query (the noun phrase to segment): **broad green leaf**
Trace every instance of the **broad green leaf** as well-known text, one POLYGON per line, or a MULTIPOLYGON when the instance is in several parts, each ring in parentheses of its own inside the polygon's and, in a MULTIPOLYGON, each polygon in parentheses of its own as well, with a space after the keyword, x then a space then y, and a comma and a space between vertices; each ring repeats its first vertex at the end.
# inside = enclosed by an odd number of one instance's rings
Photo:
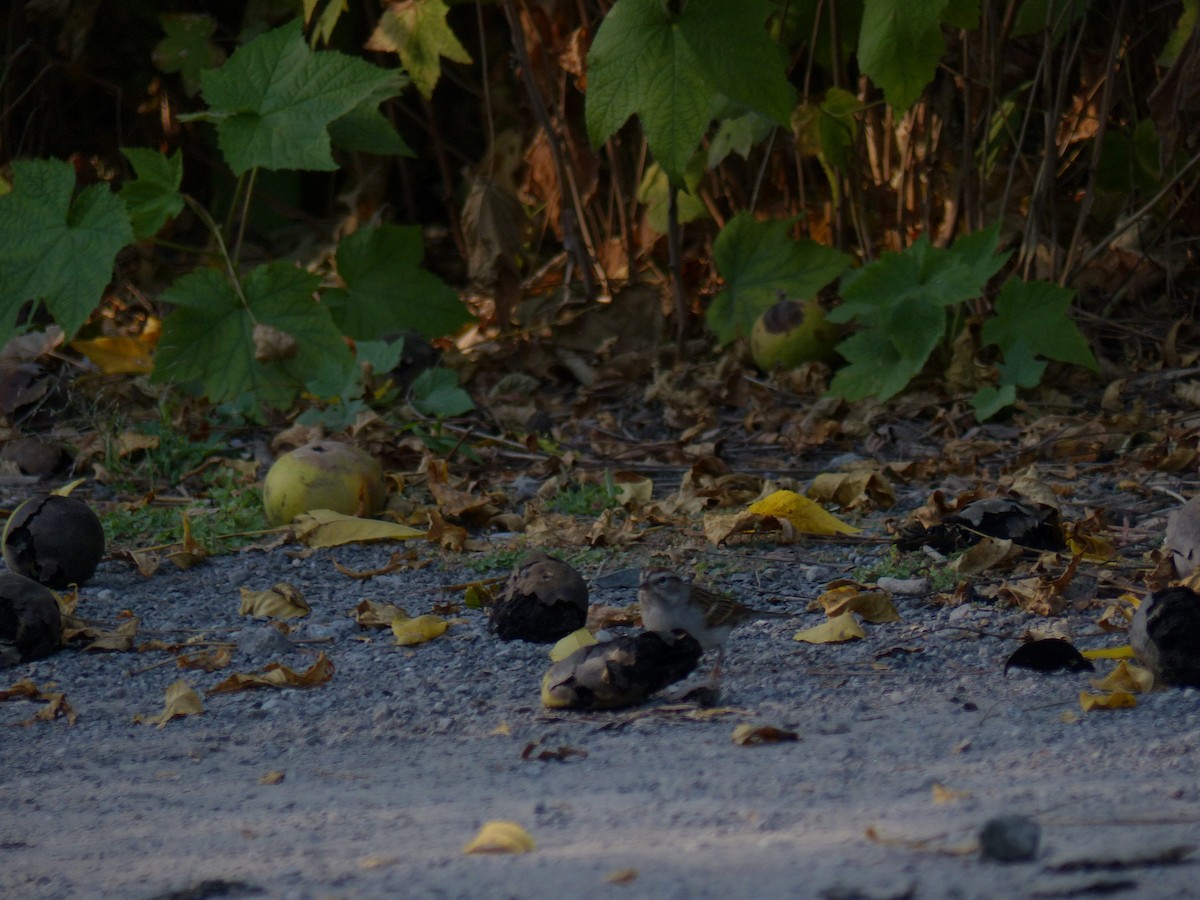
POLYGON ((411 149, 378 108, 377 102, 368 101, 329 124, 329 134, 334 144, 344 150, 355 151, 384 155, 415 156, 411 149))
POLYGON ((220 66, 226 59, 225 51, 211 41, 217 26, 216 21, 208 15, 189 13, 161 14, 159 21, 166 37, 157 44, 152 53, 152 60, 156 68, 165 73, 179 73, 188 96, 194 96, 200 89, 200 75, 202 71, 220 66))
MULTIPOLYGON (((669 179, 659 163, 651 163, 646 169, 636 195, 638 201, 645 209, 645 224, 659 234, 667 234, 669 225, 669 179)), ((706 205, 694 192, 706 173, 703 156, 698 153, 693 155, 684 174, 684 182, 677 196, 677 217, 681 224, 708 218, 710 214, 706 205)))
POLYGON ((795 241, 788 233, 791 223, 787 220, 756 221, 750 213, 742 212, 729 221, 719 234, 713 246, 713 259, 727 286, 714 299, 706 314, 707 323, 723 345, 739 336, 748 337, 756 319, 782 295, 791 298, 811 297, 841 274, 849 264, 851 258, 842 253, 808 240, 795 241))
POLYGON ((983 343, 998 345, 1008 359, 1011 348, 1024 341, 1034 353, 1050 359, 1082 366, 1098 372, 1098 365, 1086 341, 1066 313, 1076 292, 1047 282, 1024 282, 1012 277, 1001 289, 995 304, 996 316, 984 323, 981 335, 983 343))
POLYGON ((313 52, 304 41, 298 19, 260 36, 237 50, 221 68, 201 73, 203 95, 211 109, 195 117, 216 121, 220 148, 233 172, 239 175, 252 168, 333 170, 338 167, 331 154, 329 125, 369 101, 377 103, 400 92, 405 81, 401 75, 334 51, 313 52))
POLYGON ((12 162, 13 190, 0 199, 0 346, 13 334, 19 309, 27 301, 42 301, 70 339, 99 304, 105 287, 110 281, 117 252, 134 238, 124 203, 104 183, 87 187, 72 200, 76 173, 70 164, 56 160, 17 160, 12 162))
POLYGON ((385 225, 361 229, 341 241, 336 254, 337 271, 347 287, 326 292, 324 300, 341 332, 357 340, 373 340, 395 332, 412 329, 428 337, 440 337, 454 332, 471 318, 456 292, 437 277, 420 266, 424 251, 420 227, 385 225))
POLYGON ((1182 9, 1178 20, 1156 62, 1160 66, 1167 68, 1175 63, 1192 33, 1200 16, 1200 0, 1183 0, 1182 9))
POLYGON ((979 389, 969 403, 974 409, 977 421, 982 422, 992 417, 1002 410, 1016 402, 1016 387, 1010 383, 996 387, 989 386, 979 389))
POLYGON ((312 299, 320 278, 281 260, 253 269, 242 283, 246 304, 223 274, 211 269, 198 270, 177 280, 160 298, 177 308, 166 317, 156 355, 155 381, 169 380, 199 390, 215 402, 252 397, 277 408, 287 407, 312 375, 338 363, 348 370, 354 359, 325 308, 312 299), (257 360, 254 325, 262 323, 295 339, 295 353, 282 359, 257 360))
POLYGON ((682 184, 686 166, 707 128, 717 95, 725 96, 782 124, 786 124, 793 102, 793 92, 784 75, 783 58, 763 27, 771 6, 764 0, 689 0, 678 12, 665 0, 618 0, 601 23, 588 55, 587 127, 592 142, 598 146, 633 116, 638 116, 652 153, 674 183, 682 184))
POLYGON ((899 112, 904 112, 916 101, 932 79, 945 48, 941 27, 941 16, 949 0, 865 0, 864 14, 859 38, 858 61, 863 71, 883 90, 888 103, 899 112))
POLYGON ((469 395, 459 386, 457 373, 452 370, 438 367, 425 370, 415 379, 410 389, 410 402, 417 411, 428 416, 457 416, 472 410, 476 407, 469 395))
POLYGON ((119 195, 126 207, 136 237, 141 240, 153 237, 167 221, 175 216, 182 210, 184 203, 179 191, 182 183, 183 167, 182 150, 169 157, 150 148, 122 148, 122 152, 133 166, 138 179, 124 184, 119 195))
POLYGON ((430 99, 441 73, 441 56, 458 63, 470 64, 473 60, 445 21, 449 7, 441 0, 410 0, 410 3, 387 3, 374 32, 366 44, 366 49, 396 53, 422 95, 430 99))
POLYGON ((1024 339, 1016 339, 1005 351, 1003 360, 998 366, 1000 384, 1029 388, 1035 387, 1040 383, 1046 367, 1046 362, 1035 357, 1033 349, 1024 339))
POLYGON ((1010 252, 998 253, 1000 226, 998 222, 989 228, 960 236, 947 252, 965 264, 972 287, 965 288, 971 295, 957 299, 970 299, 981 294, 988 281, 1001 269, 1011 254, 1010 252))
POLYGON ((755 111, 750 111, 737 116, 722 119, 710 141, 707 158, 708 168, 716 168, 731 153, 736 153, 744 159, 748 159, 751 148, 765 140, 776 125, 771 119, 755 111))
POLYGON ((856 333, 838 345, 838 352, 850 362, 834 375, 829 392, 853 401, 872 395, 882 402, 899 393, 920 372, 946 329, 946 314, 943 308, 919 296, 909 296, 900 299, 888 308, 886 317, 872 326, 856 333))

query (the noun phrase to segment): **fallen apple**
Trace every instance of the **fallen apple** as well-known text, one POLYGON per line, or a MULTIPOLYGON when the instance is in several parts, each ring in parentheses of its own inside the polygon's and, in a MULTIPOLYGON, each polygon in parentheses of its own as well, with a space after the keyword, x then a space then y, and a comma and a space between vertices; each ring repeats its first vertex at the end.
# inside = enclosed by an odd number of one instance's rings
POLYGON ((45 656, 61 648, 63 630, 59 606, 54 594, 47 588, 26 577, 11 573, 2 573, 0 577, 0 668, 45 656))
POLYGON ((836 355, 835 347, 842 332, 837 325, 827 321, 824 308, 818 300, 795 301, 784 299, 765 310, 754 323, 750 339, 751 352, 757 366, 766 373, 777 367, 793 368, 810 361, 831 363, 836 355))
POLYGON ((381 465, 372 456, 350 445, 326 440, 308 444, 280 456, 271 467, 266 477, 263 492, 264 507, 268 519, 274 526, 289 523, 298 514, 318 509, 327 509, 347 515, 372 516, 382 509, 387 496, 381 465))
POLYGON ((92 576, 105 550, 105 536, 100 520, 88 504, 77 498, 52 494, 32 498, 19 505, 6 523, 2 538, 4 560, 10 570, 51 588, 62 589, 74 584, 83 584, 92 576))

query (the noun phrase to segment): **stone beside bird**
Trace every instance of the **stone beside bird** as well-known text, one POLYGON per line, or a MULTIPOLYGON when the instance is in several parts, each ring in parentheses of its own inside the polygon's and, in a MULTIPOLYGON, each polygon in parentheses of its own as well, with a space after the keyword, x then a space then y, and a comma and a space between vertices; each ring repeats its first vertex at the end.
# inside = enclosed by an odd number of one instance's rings
POLYGON ((639 584, 638 599, 644 626, 649 632, 666 633, 678 629, 691 634, 705 650, 717 648, 719 655, 716 673, 720 672, 725 646, 733 629, 744 622, 761 618, 790 618, 790 614, 752 608, 731 597, 704 589, 685 580, 672 570, 661 567, 642 568, 639 584))
POLYGON ((1136 655, 1154 674, 1156 681, 1166 684, 1196 687, 1200 687, 1200 595, 1189 588, 1177 586, 1157 591, 1144 598, 1131 621, 1129 631, 1130 643, 1136 655))

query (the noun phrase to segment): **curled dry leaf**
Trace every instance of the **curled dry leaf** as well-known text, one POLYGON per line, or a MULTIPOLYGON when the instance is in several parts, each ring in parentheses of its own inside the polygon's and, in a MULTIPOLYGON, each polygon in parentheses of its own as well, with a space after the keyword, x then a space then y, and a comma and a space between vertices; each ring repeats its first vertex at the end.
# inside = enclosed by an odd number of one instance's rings
POLYGON ((269 590, 257 591, 241 587, 241 605, 238 614, 245 615, 286 619, 306 616, 312 611, 310 606, 296 587, 286 582, 279 582, 269 590))
POLYGON ((1154 675, 1150 670, 1131 663, 1123 659, 1108 675, 1101 679, 1091 679, 1091 686, 1097 690, 1113 692, 1122 691, 1129 693, 1142 693, 1150 691, 1154 684, 1154 675))
POLYGON ((790 742, 795 742, 799 740, 799 736, 797 732, 770 725, 753 725, 746 723, 735 726, 731 738, 734 743, 743 746, 790 742))
POLYGON ((265 687, 276 688, 308 688, 318 686, 330 680, 335 672, 334 666, 323 651, 310 667, 302 673, 298 673, 290 668, 279 663, 272 663, 266 666, 260 674, 233 674, 207 691, 208 696, 220 693, 229 693, 265 687))
POLYGON ((532 741, 523 748, 521 755, 522 760, 552 761, 563 762, 573 758, 587 758, 588 754, 586 750, 565 745, 561 745, 554 748, 540 746, 540 741, 532 741))
POLYGON ((820 625, 795 633, 793 640, 815 644, 821 644, 843 642, 866 637, 866 633, 852 613, 846 613, 830 619, 820 625))
POLYGON ((361 628, 390 628, 396 620, 405 620, 410 618, 406 611, 392 604, 378 603, 369 599, 363 599, 349 614, 361 628))
POLYGON ((976 575, 1021 555, 1022 549, 1011 540, 986 537, 967 550, 956 560, 949 565, 951 569, 961 575, 976 575))
POLYGON ((132 650, 140 623, 140 619, 133 617, 119 625, 115 630, 106 632, 96 632, 93 636, 93 641, 85 649, 89 651, 102 652, 128 652, 132 650))
POLYGON ((176 662, 180 669, 191 669, 211 672, 223 669, 230 665, 232 658, 232 650, 228 647, 219 647, 209 650, 203 650, 190 654, 181 655, 176 662))
POLYGON ((536 848, 536 843, 529 833, 516 822, 504 820, 492 820, 485 823, 476 835, 463 849, 463 854, 510 853, 524 853, 533 852, 536 848))
POLYGON ((866 621, 873 623, 901 622, 901 617, 889 594, 883 591, 867 591, 854 582, 834 582, 831 588, 818 597, 818 601, 822 606, 827 616, 833 618, 848 613, 857 613, 866 621))
POLYGON ((887 509, 895 504, 895 493, 889 481, 878 472, 865 470, 846 473, 821 473, 814 478, 806 493, 810 499, 823 503, 833 503, 842 509, 852 509, 869 506, 887 509))
POLYGON ((179 678, 165 690, 165 705, 163 713, 153 716, 146 716, 139 713, 134 716, 133 721, 140 724, 153 724, 161 728, 174 718, 201 714, 204 710, 201 698, 185 680, 179 678))

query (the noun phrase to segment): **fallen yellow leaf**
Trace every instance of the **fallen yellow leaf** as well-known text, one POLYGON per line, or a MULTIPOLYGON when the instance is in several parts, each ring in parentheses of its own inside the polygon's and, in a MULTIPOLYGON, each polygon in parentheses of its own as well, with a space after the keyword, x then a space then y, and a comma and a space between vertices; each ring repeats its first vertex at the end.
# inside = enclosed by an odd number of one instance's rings
POLYGON ((939 783, 935 783, 932 788, 932 800, 935 805, 946 805, 971 797, 971 793, 967 791, 950 789, 945 787, 939 783))
POLYGON ((1130 693, 1147 692, 1153 687, 1154 681, 1153 673, 1148 669, 1134 665, 1125 660, 1121 660, 1115 668, 1105 677, 1101 679, 1091 679, 1092 688, 1103 691, 1122 691, 1130 693))
POLYGON ((153 371, 153 351, 158 338, 158 332, 137 337, 99 337, 95 339, 72 341, 70 347, 86 357, 105 374, 126 374, 145 375, 153 371))
POLYGON ((961 575, 975 575, 1019 555, 1024 551, 1011 540, 986 537, 966 551, 956 560, 949 565, 950 569, 961 575))
POLYGON ((798 632, 794 636, 794 640, 808 643, 819 644, 842 642, 862 638, 867 635, 852 613, 844 613, 810 629, 798 632))
POLYGON ((504 820, 492 820, 485 823, 475 837, 463 849, 463 854, 494 853, 525 853, 534 851, 536 847, 535 841, 524 828, 515 822, 504 820))
POLYGON ((410 618, 406 611, 392 604, 378 603, 369 599, 363 599, 350 614, 361 628, 390 628, 396 620, 405 620, 410 618))
POLYGON ((772 725, 754 725, 745 723, 735 727, 732 733, 731 738, 734 743, 740 745, 758 745, 771 743, 794 742, 800 740, 797 732, 780 728, 772 725))
POLYGON ((163 712, 155 716, 145 716, 139 713, 134 716, 133 721, 142 724, 153 724, 163 728, 172 718, 201 714, 204 710, 202 700, 192 687, 181 678, 169 686, 165 692, 165 707, 163 712))
POLYGON ((266 666, 261 674, 249 674, 237 673, 233 674, 207 691, 208 695, 241 691, 263 687, 292 687, 305 688, 319 686, 332 678, 335 670, 333 664, 322 651, 310 668, 299 674, 290 668, 279 663, 272 663, 266 666))
POLYGON ((292 523, 292 529, 298 541, 311 548, 324 548, 356 543, 422 538, 426 536, 426 532, 398 523, 349 516, 326 509, 320 509, 297 515, 292 523))
POLYGON ((273 770, 260 777, 259 784, 266 785, 275 785, 281 783, 286 777, 285 773, 277 770, 273 770))
POLYGON ((393 621, 391 625, 396 644, 404 646, 418 644, 428 641, 445 633, 450 623, 442 617, 430 614, 426 614, 410 619, 398 619, 393 621))
POLYGON ((1094 694, 1087 692, 1081 692, 1079 698, 1081 707, 1085 713, 1098 709, 1119 709, 1136 707, 1136 698, 1131 694, 1120 689, 1108 694, 1094 694))
POLYGON ((823 593, 818 599, 827 615, 831 618, 847 613, 857 613, 865 620, 873 623, 900 622, 901 617, 889 594, 884 591, 865 591, 858 584, 842 583, 823 593))
POLYGON ((1085 659, 1128 659, 1133 658, 1133 651, 1131 646, 1127 645, 1116 646, 1118 647, 1092 649, 1082 651, 1081 654, 1085 659))
POLYGON ((799 533, 823 535, 859 533, 862 529, 849 525, 828 512, 816 502, 789 490, 779 490, 748 506, 747 512, 786 521, 799 533))
POLYGON ((593 645, 597 643, 596 639, 587 628, 581 628, 560 639, 551 649, 549 654, 552 662, 558 662, 566 658, 580 648, 593 645))

